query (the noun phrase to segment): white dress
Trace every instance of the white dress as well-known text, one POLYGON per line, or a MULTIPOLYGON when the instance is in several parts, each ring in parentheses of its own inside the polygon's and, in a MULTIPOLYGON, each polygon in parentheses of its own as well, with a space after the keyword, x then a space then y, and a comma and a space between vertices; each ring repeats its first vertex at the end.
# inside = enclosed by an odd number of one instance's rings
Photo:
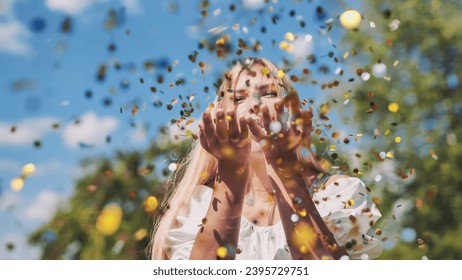
MULTIPOLYGON (((375 223, 381 216, 375 204, 369 199, 365 185, 360 179, 352 177, 338 179, 325 187, 312 194, 313 200, 321 216, 327 223, 328 228, 333 234, 337 242, 341 246, 347 245, 346 249, 351 259, 372 258, 379 256, 382 251, 382 246, 380 241, 367 234, 371 231, 371 224, 375 223)), ((291 259, 285 235, 281 221, 271 226, 256 226, 242 215, 238 243, 239 253, 235 258, 239 260, 246 260, 291 259)), ((212 189, 206 186, 198 186, 190 200, 189 206, 185 214, 178 215, 175 222, 177 227, 170 229, 167 234, 167 245, 166 254, 171 260, 189 259, 191 250, 203 219, 207 212, 212 195, 212 189)))

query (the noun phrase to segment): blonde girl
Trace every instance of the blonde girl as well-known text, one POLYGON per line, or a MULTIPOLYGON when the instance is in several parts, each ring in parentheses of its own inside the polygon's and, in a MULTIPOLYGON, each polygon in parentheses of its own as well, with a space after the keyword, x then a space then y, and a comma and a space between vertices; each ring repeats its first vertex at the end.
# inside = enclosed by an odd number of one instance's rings
POLYGON ((224 77, 213 106, 204 113, 199 124, 200 138, 195 144, 190 154, 175 175, 181 178, 170 178, 169 186, 173 191, 165 203, 163 216, 157 219, 152 236, 152 259, 311 259, 374 258, 381 253, 381 243, 369 234, 370 228, 380 216, 380 212, 370 200, 364 183, 360 179, 341 175, 331 175, 322 169, 313 153, 302 157, 302 149, 310 150, 310 137, 312 129, 311 111, 301 109, 299 98, 291 83, 280 69, 264 58, 250 58, 236 64, 224 77))

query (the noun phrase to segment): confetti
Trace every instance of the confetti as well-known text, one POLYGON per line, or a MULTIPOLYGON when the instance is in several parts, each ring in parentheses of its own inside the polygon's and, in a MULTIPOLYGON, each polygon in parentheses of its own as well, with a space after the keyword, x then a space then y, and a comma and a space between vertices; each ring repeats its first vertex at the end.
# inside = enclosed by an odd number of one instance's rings
POLYGON ((393 113, 395 113, 399 111, 399 104, 395 102, 391 103, 388 106, 388 110, 393 113))
POLYGON ((371 75, 367 72, 362 72, 361 74, 361 78, 363 81, 367 81, 369 80, 371 75))
POLYGON ((34 164, 33 163, 29 163, 25 165, 24 165, 22 169, 22 175, 27 177, 28 176, 29 176, 35 172, 36 168, 34 164))
POLYGON ((123 214, 121 207, 117 204, 112 203, 104 207, 101 213, 98 217, 96 223, 96 227, 99 232, 104 235, 111 235, 115 233, 120 227, 121 221, 123 214))
POLYGON ((346 11, 340 15, 340 22, 342 25, 343 26, 348 29, 353 29, 357 27, 358 27, 361 22, 361 15, 358 11, 350 9, 346 11))
POLYGON ((24 185, 24 180, 22 178, 18 177, 13 179, 12 179, 10 183, 10 186, 13 191, 21 191, 23 189, 24 185))
POLYGON ((43 18, 39 17, 38 17, 31 20, 30 25, 31 32, 32 31, 38 33, 39 33, 45 30, 46 26, 46 22, 43 18))
POLYGON ((289 32, 287 32, 284 37, 285 37, 286 40, 291 41, 295 41, 296 37, 293 33, 289 32))
POLYGON ((307 224, 303 222, 298 222, 300 223, 295 224, 291 239, 294 243, 297 249, 298 248, 301 253, 306 253, 308 252, 310 248, 312 248, 316 241, 317 237, 317 235, 315 231, 307 224))
POLYGON ((216 253, 219 258, 225 258, 227 256, 228 250, 227 251, 226 247, 220 246, 221 247, 217 248, 216 253))
POLYGON ((142 228, 140 229, 139 229, 135 232, 134 237, 136 241, 140 241, 146 237, 148 233, 146 229, 142 228))
POLYGON ((144 200, 143 205, 145 212, 149 213, 150 214, 154 214, 158 206, 158 201, 156 197, 152 196, 149 196, 144 200))
POLYGON ((299 216, 296 214, 292 214, 291 217, 291 221, 295 223, 299 221, 299 216))
POLYGON ((400 21, 397 19, 395 19, 391 21, 389 25, 388 25, 391 31, 394 31, 398 29, 400 24, 400 21))
POLYGON ((176 171, 177 167, 177 164, 175 163, 170 163, 168 167, 168 170, 172 172, 176 171))
POLYGON ((372 66, 372 72, 375 77, 380 78, 384 78, 386 76, 387 72, 387 68, 385 64, 381 63, 377 63, 372 66))

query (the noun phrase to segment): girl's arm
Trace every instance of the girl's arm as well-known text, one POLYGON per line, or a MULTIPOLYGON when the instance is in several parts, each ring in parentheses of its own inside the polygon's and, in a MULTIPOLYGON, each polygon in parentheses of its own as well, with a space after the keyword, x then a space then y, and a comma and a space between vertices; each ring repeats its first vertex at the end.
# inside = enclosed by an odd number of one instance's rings
POLYGON ((192 249, 190 259, 235 259, 235 255, 239 234, 243 203, 244 191, 233 191, 237 189, 242 189, 248 184, 249 174, 248 166, 240 166, 233 164, 219 163, 217 178, 213 188, 212 198, 206 215, 201 226, 192 249))
POLYGON ((325 257, 338 259, 347 252, 338 245, 318 212, 310 195, 305 178, 310 178, 314 179, 317 174, 309 163, 302 163, 297 155, 297 151, 303 142, 309 140, 312 128, 312 112, 300 110, 298 99, 294 96, 288 96, 282 101, 275 103, 276 116, 270 116, 268 106, 262 105, 260 109, 262 117, 264 128, 259 127, 255 121, 248 119, 247 122, 250 130, 262 145, 269 166, 270 174, 287 240, 293 259, 317 259, 325 257), (277 133, 271 132, 271 122, 281 121, 283 129, 277 133), (284 107, 289 107, 291 122, 285 126, 284 107))
POLYGON ((218 159, 217 178, 213 187, 213 195, 207 212, 193 246, 190 259, 234 259, 238 241, 244 196, 249 179, 249 165, 248 160, 250 152, 250 136, 244 119, 239 120, 239 124, 235 117, 235 112, 231 111, 227 112, 227 118, 223 110, 218 109, 216 115, 216 125, 208 112, 203 114, 203 123, 199 124, 200 132, 200 142, 203 148, 218 159))
POLYGON ((277 164, 273 162, 270 167, 277 176, 269 176, 271 177, 281 219, 290 250, 293 259, 339 259, 342 255, 347 255, 346 251, 337 244, 332 233, 330 231, 322 218, 319 214, 309 193, 305 179, 306 173, 311 172, 310 178, 314 178, 318 173, 310 170, 302 173, 300 168, 296 165, 297 159, 287 158, 277 164))

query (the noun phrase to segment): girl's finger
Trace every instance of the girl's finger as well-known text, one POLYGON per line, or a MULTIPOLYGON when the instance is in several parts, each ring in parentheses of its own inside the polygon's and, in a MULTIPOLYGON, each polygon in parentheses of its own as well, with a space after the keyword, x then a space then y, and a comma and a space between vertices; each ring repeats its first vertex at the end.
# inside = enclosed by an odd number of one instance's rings
POLYGON ((215 126, 211 118, 211 116, 209 112, 204 112, 202 117, 203 123, 203 133, 206 139, 207 139, 208 147, 215 146, 218 140, 216 136, 215 130, 215 126))
POLYGON ((261 105, 260 110, 262 114, 262 119, 264 127, 264 129, 268 132, 270 132, 270 128, 271 118, 270 114, 269 109, 266 105, 261 105))
POLYGON ((229 139, 231 143, 234 141, 238 141, 240 137, 239 134, 239 127, 238 122, 236 117, 235 119, 235 112, 233 111, 229 111, 226 113, 226 117, 228 121, 229 133, 229 139))
POLYGON ((266 137, 266 132, 258 125, 256 120, 250 118, 246 118, 245 121, 249 130, 256 139, 258 141, 260 141, 266 137))
POLYGON ((200 123, 198 124, 199 128, 199 137, 201 146, 208 152, 210 153, 210 147, 208 145, 207 138, 204 131, 204 127, 203 124, 200 123))
POLYGON ((240 131, 240 140, 241 144, 246 144, 249 139, 249 129, 247 124, 245 118, 241 118, 239 119, 240 131))
POLYGON ((224 144, 229 142, 228 135, 228 131, 227 124, 225 118, 225 114, 223 110, 224 109, 218 109, 216 113, 217 118, 216 125, 216 133, 218 141, 220 144, 224 144))
POLYGON ((303 140, 307 138, 311 135, 312 129, 312 113, 309 111, 302 111, 302 118, 303 122, 302 131, 302 138, 303 140))
POLYGON ((279 101, 274 104, 276 113, 276 120, 282 122, 282 119, 284 111, 284 100, 280 100, 282 101, 279 101))

